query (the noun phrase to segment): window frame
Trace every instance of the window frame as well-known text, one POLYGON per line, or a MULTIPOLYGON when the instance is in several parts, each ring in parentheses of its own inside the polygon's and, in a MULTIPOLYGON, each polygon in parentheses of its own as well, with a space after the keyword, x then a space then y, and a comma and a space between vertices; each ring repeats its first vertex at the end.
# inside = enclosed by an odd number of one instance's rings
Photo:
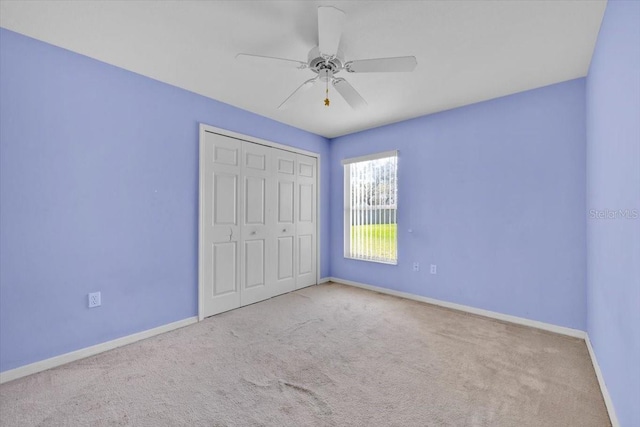
POLYGON ((397 215, 398 203, 397 199, 399 187, 398 184, 398 174, 399 154, 399 150, 390 150, 342 160, 344 180, 343 191, 343 204, 344 208, 343 217, 343 255, 345 259, 376 263, 388 265, 398 265, 398 240, 397 229, 398 219, 397 215), (381 159, 390 157, 396 157, 395 179, 396 211, 395 219, 396 221, 396 234, 395 238, 396 244, 396 255, 395 260, 388 260, 370 259, 351 256, 351 177, 350 168, 346 167, 352 164, 381 159))

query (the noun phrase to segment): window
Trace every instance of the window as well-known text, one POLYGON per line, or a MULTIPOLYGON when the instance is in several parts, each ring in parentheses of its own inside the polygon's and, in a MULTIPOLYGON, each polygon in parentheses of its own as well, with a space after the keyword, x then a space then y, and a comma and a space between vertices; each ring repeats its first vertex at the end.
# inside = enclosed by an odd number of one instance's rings
POLYGON ((397 265, 397 150, 356 158, 343 160, 344 170, 344 204, 345 208, 344 225, 344 257, 349 258, 397 265))

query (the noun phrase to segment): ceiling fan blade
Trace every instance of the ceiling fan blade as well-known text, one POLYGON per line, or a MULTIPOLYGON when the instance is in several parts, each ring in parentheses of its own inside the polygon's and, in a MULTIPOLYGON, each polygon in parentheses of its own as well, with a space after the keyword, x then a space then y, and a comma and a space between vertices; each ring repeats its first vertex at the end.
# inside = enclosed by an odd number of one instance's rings
POLYGON ((337 54, 346 16, 344 12, 334 7, 328 6, 318 7, 318 25, 319 49, 322 55, 330 57, 337 54))
POLYGON ((247 54, 242 53, 235 56, 238 61, 239 61, 255 65, 274 66, 278 67, 303 69, 307 68, 307 63, 299 61, 280 58, 259 55, 247 54))
POLYGON ((319 80, 315 77, 306 81, 301 85, 286 99, 282 103, 278 108, 282 110, 288 108, 301 94, 309 89, 319 80))
POLYGON ((384 58, 349 61, 345 65, 345 69, 349 72, 357 73, 368 72, 409 72, 414 70, 417 64, 417 59, 413 56, 406 56, 402 57, 384 58))
POLYGON ((339 78, 333 80, 332 84, 336 90, 354 110, 358 110, 367 106, 367 103, 357 91, 344 79, 339 78))

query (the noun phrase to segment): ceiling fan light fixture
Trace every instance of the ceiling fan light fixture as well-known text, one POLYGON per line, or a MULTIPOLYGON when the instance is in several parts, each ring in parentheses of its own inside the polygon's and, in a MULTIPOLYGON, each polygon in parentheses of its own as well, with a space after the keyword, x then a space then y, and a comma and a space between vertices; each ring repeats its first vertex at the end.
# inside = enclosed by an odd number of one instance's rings
POLYGON ((323 69, 318 71, 318 74, 320 81, 324 82, 328 82, 332 80, 334 72, 330 69, 323 69))

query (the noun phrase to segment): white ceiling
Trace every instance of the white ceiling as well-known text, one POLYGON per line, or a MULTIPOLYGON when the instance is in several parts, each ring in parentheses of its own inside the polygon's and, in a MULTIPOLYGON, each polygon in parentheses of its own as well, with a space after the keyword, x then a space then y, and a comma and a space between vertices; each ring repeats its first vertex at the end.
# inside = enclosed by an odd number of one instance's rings
POLYGON ((256 113, 329 138, 571 79, 586 76, 605 7, 606 1, 234 1, 2 1, 0 5, 0 26, 256 113), (329 109, 323 105, 324 89, 318 85, 301 96, 295 107, 284 111, 275 109, 297 86, 313 76, 312 71, 272 68, 254 69, 233 59, 237 53, 244 52, 306 61, 308 52, 317 42, 317 6, 332 5, 347 13, 347 23, 341 44, 347 60, 410 55, 417 56, 418 65, 414 73, 342 74, 369 103, 363 111, 352 111, 335 92, 329 109))

